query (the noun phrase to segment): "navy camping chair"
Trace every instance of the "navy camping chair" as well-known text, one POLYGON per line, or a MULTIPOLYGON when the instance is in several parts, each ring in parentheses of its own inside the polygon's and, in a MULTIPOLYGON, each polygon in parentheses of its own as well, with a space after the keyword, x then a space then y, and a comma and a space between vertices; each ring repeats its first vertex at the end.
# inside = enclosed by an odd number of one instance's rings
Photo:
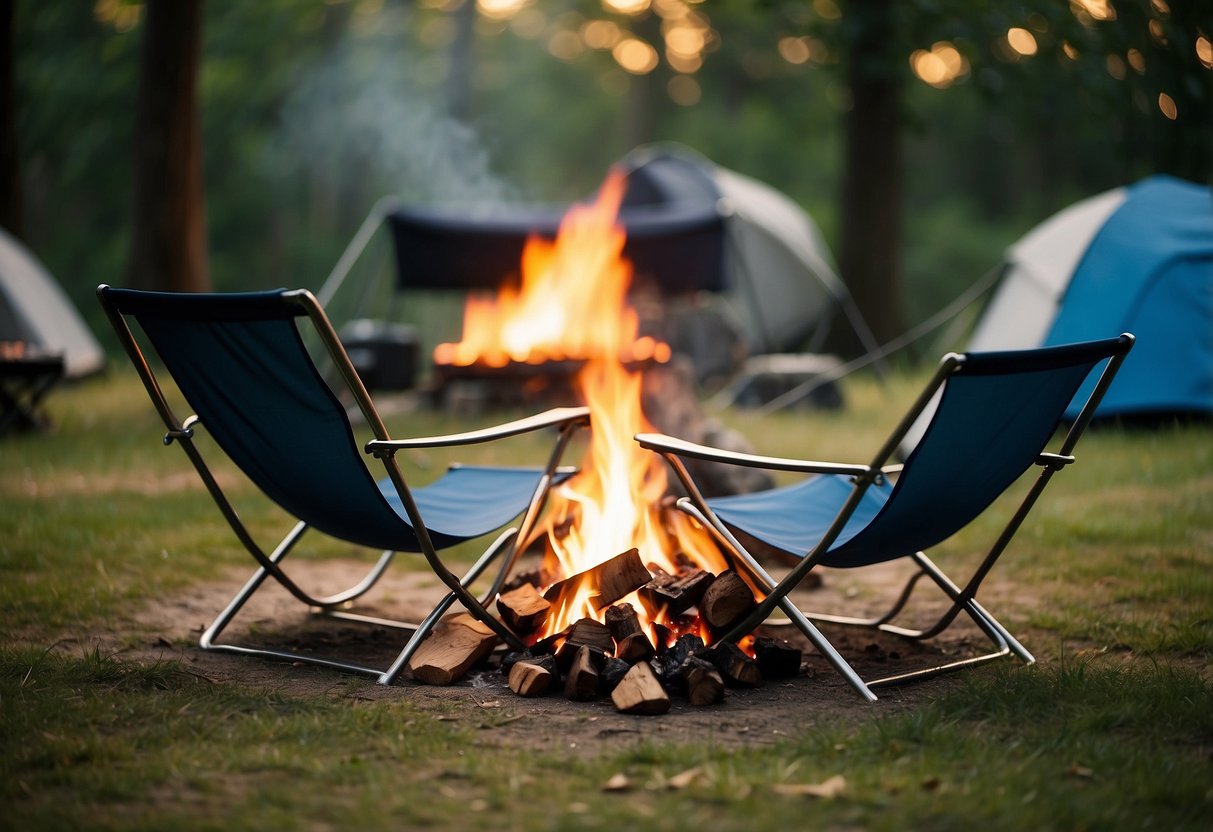
POLYGON ((848 465, 730 453, 657 434, 638 434, 640 444, 665 456, 688 492, 677 506, 711 530, 763 599, 751 613, 722 636, 735 641, 780 608, 861 695, 875 701, 871 688, 912 681, 1013 653, 1028 664, 1035 659, 976 599, 978 588, 1054 474, 1074 462, 1073 449, 1134 341, 1129 333, 1115 339, 1021 351, 945 355, 930 383, 869 464, 848 465), (942 633, 964 611, 994 644, 994 652, 884 678, 863 680, 812 622, 820 621, 869 627, 913 639, 927 639, 942 633), (815 567, 860 567, 907 557, 918 567, 887 614, 871 619, 803 613, 787 596, 815 567), (974 520, 1034 464, 1042 469, 1003 531, 964 586, 954 582, 924 554, 974 520), (814 475, 795 484, 755 493, 705 500, 680 459, 691 458, 814 475), (947 610, 931 627, 912 630, 892 623, 906 605, 918 581, 926 575, 951 599, 947 610), (740 540, 748 536, 799 560, 781 580, 774 580, 740 540), (1056 452, 1045 451, 1084 380, 1102 363, 1106 366, 1056 452), (927 425, 903 464, 889 464, 920 419, 927 425))
POLYGON ((575 430, 589 423, 586 408, 560 408, 483 430, 433 437, 392 440, 319 303, 305 290, 217 294, 184 294, 134 291, 101 285, 97 293, 167 429, 162 441, 182 447, 237 537, 259 565, 257 570, 201 637, 201 647, 303 662, 377 676, 380 683, 391 684, 438 619, 457 601, 515 649, 522 646, 518 637, 484 607, 496 595, 544 505, 550 486, 570 473, 559 462, 575 430), (219 642, 224 629, 268 578, 272 578, 300 602, 324 615, 414 631, 393 663, 385 669, 339 659, 219 642), (400 450, 459 446, 492 441, 550 427, 558 431, 545 466, 533 468, 455 466, 426 487, 409 488, 394 457, 400 450), (397 552, 421 553, 449 591, 422 623, 409 624, 350 613, 345 608, 376 584, 397 552), (309 528, 348 542, 383 551, 361 582, 339 593, 320 597, 308 593, 283 570, 282 561, 309 528), (218 446, 265 495, 299 521, 272 551, 265 551, 253 538, 207 466, 194 436, 203 427, 218 446), (387 476, 376 482, 357 446, 345 407, 321 375, 304 342, 296 320, 308 317, 344 386, 374 435, 365 450, 383 462, 387 476), (444 566, 438 551, 494 532, 520 516, 519 525, 501 532, 462 579, 444 566), (173 412, 129 322, 136 323, 195 414, 180 422, 173 412), (502 564, 483 600, 472 594, 469 586, 499 557, 502 564))

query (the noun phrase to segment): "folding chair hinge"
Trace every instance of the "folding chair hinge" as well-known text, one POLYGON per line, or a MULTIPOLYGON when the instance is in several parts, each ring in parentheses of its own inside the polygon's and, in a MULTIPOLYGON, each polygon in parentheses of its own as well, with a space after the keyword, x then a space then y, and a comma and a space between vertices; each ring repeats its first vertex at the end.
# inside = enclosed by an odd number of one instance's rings
POLYGON ((858 485, 867 482, 878 487, 883 486, 886 482, 886 475, 878 469, 867 474, 861 475, 856 475, 849 478, 853 484, 858 485))
POLYGON ((1049 453, 1040 453, 1035 461, 1035 464, 1055 470, 1059 470, 1072 463, 1075 462, 1075 457, 1070 455, 1064 455, 1049 453))
POLYGON ((181 429, 171 430, 167 431, 162 440, 165 446, 171 445, 174 440, 183 439, 192 439, 193 433, 192 426, 201 420, 197 415, 192 415, 183 422, 181 429))

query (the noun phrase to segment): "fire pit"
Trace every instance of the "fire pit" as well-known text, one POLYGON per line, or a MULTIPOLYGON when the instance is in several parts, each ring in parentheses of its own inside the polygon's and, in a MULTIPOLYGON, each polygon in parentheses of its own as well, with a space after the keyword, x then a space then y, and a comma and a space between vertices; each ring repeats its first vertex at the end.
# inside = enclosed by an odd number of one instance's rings
MULTIPOLYGON (((578 474, 553 490, 543 524, 527 547, 541 555, 542 565, 518 577, 496 603, 501 618, 533 644, 527 652, 509 655, 503 663, 511 688, 521 695, 538 695, 562 677, 566 695, 576 700, 609 691, 621 712, 653 713, 669 707, 668 689, 684 690, 696 705, 719 701, 725 685, 752 686, 766 675, 795 674, 800 668, 800 650, 779 644, 714 644, 715 637, 755 605, 753 590, 730 566, 711 535, 670 505, 665 464, 633 442, 633 435, 653 429, 643 410, 644 375, 670 363, 671 348, 656 338, 639 335, 639 317, 627 300, 632 268, 623 255, 624 233, 615 222, 625 185, 622 175, 610 175, 594 204, 576 206, 566 215, 555 241, 532 238, 523 253, 520 282, 491 297, 471 295, 465 315, 463 340, 437 346, 434 364, 443 380, 485 383, 548 394, 565 391, 591 408, 591 442, 578 474)), ((409 665, 416 680, 451 683, 495 646, 493 633, 466 615, 449 619, 416 653, 409 665)))

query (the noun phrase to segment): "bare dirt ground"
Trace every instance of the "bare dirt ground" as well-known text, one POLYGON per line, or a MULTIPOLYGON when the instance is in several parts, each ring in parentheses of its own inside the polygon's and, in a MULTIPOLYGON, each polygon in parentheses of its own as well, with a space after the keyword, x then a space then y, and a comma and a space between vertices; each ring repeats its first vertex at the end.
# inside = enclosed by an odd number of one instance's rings
MULTIPOLYGON (((101 649, 129 662, 180 660, 187 670, 218 685, 239 685, 297 696, 329 696, 361 703, 408 699, 436 718, 485 729, 481 744, 505 747, 547 749, 614 750, 647 741, 665 744, 711 741, 728 747, 770 745, 816 724, 823 727, 911 709, 955 684, 955 676, 879 691, 880 702, 864 703, 790 624, 765 625, 769 633, 800 643, 807 657, 799 678, 767 682, 755 690, 729 690, 723 705, 696 708, 675 694, 671 713, 656 718, 617 714, 607 696, 595 702, 569 702, 557 693, 527 700, 511 693, 502 673, 490 667, 501 654, 452 687, 423 686, 405 677, 394 686, 351 684, 352 677, 331 669, 204 650, 197 647, 198 635, 242 584, 247 574, 234 571, 213 582, 195 585, 176 596, 167 597, 102 632, 59 640, 59 649, 101 649)), ((369 627, 312 616, 278 586, 267 584, 235 621, 223 640, 279 646, 316 655, 335 655, 387 666, 403 644, 403 633, 381 627, 369 627)), ((966 620, 958 620, 949 633, 925 646, 894 637, 841 628, 826 630, 833 642, 863 676, 889 675, 953 656, 961 657, 986 648, 983 636, 966 620)), ((827 572, 823 586, 794 595, 801 608, 856 614, 878 614, 900 586, 907 572, 899 564, 850 572, 827 572)), ((436 579, 428 573, 390 570, 360 612, 417 620, 443 595, 436 579)), ((366 566, 348 561, 298 562, 291 566, 292 574, 306 587, 323 594, 356 583, 366 566)), ((992 608, 1006 611, 1008 591, 989 580, 983 596, 992 608)), ((925 609, 942 609, 932 590, 919 591, 925 609)))

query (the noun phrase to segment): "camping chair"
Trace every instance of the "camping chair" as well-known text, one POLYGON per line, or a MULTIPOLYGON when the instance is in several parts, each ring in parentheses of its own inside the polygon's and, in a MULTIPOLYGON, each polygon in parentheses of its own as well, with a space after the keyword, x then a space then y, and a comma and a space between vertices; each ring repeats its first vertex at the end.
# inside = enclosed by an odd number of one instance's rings
POLYGON ((741 572, 764 597, 751 614, 736 623, 721 638, 735 641, 780 608, 860 695, 874 702, 872 688, 912 681, 1014 653, 1027 664, 1035 659, 976 599, 978 588, 1054 474, 1074 461, 1073 449, 1135 339, 1127 333, 1115 339, 1031 350, 947 355, 918 399, 869 464, 848 465, 731 453, 656 434, 637 435, 640 445, 664 455, 688 492, 676 505, 714 533, 741 572), (995 645, 995 652, 894 676, 863 680, 829 642, 812 621, 864 626, 916 640, 928 639, 943 632, 964 611, 995 645), (845 568, 865 566, 907 557, 918 567, 887 614, 871 619, 801 613, 787 595, 816 566, 845 568), (1043 468, 1023 501, 966 584, 955 583, 923 553, 973 521, 1033 464, 1043 468), (681 457, 817 475, 792 485, 750 494, 705 499, 688 474, 681 457), (911 630, 891 623, 907 604, 917 581, 928 576, 952 601, 934 626, 911 630), (1108 363, 1056 453, 1044 452, 1075 393, 1095 367, 1108 363), (773 579, 739 539, 748 536, 800 560, 780 581, 773 579), (889 464, 920 417, 928 423, 920 441, 902 464, 889 464))
POLYGON ((43 398, 60 380, 64 374, 65 362, 63 355, 44 353, 21 341, 0 341, 0 437, 10 431, 32 430, 47 426, 50 420, 40 413, 39 407, 43 398))
POLYGON ((544 504, 551 484, 572 473, 558 464, 574 431, 589 422, 585 408, 559 408, 495 427, 459 434, 393 441, 318 302, 307 290, 214 294, 177 294, 117 289, 102 285, 97 290, 101 301, 167 429, 163 443, 181 445, 234 533, 258 564, 257 570, 201 637, 201 648, 299 661, 377 676, 380 683, 391 684, 436 622, 457 601, 517 650, 521 640, 486 610, 485 603, 497 594, 544 504), (222 632, 268 577, 272 578, 297 600, 326 616, 414 630, 401 652, 386 670, 337 659, 219 642, 222 632), (492 441, 548 427, 559 430, 547 462, 543 468, 453 467, 428 486, 410 489, 394 457, 400 450, 459 446, 492 441), (397 551, 421 553, 449 591, 424 621, 414 625, 344 611, 378 581, 397 551), (361 582, 338 594, 318 597, 306 592, 282 569, 282 561, 309 528, 383 553, 361 582), (193 436, 203 425, 222 450, 266 496, 299 521, 269 553, 256 543, 205 463, 193 436), (383 462, 388 476, 377 484, 357 448, 345 407, 322 377, 305 346, 295 319, 307 317, 374 436, 365 449, 383 462), (178 422, 128 321, 135 320, 196 415, 178 422), (520 526, 502 532, 461 579, 443 565, 438 551, 495 532, 521 514, 520 526), (468 588, 498 556, 505 558, 483 602, 468 588))

